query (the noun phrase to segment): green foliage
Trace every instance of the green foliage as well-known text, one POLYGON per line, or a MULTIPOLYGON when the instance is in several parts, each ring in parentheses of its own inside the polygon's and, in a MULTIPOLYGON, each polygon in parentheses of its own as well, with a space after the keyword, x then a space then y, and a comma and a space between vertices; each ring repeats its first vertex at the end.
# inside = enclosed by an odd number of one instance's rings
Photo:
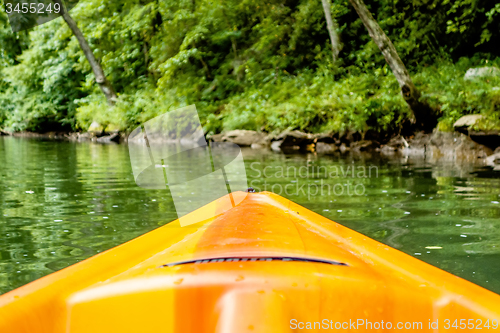
MULTIPOLYGON (((347 0, 332 0, 332 16, 337 20, 343 46, 340 63, 332 64, 331 50, 321 1, 311 0, 108 0, 82 0, 70 11, 119 96, 115 108, 109 108, 96 84, 92 71, 76 39, 60 17, 28 32, 12 33, 5 13, 0 11, 0 69, 2 73, 0 84, 0 126, 16 130, 45 131, 55 129, 86 130, 93 120, 126 130, 159 114, 195 103, 205 129, 209 133, 238 128, 272 131, 295 129, 310 131, 344 131, 348 129, 363 132, 369 130, 397 132, 409 113, 395 80, 383 57, 347 0)), ((440 126, 447 126, 463 114, 482 113, 493 119, 498 118, 498 83, 496 79, 464 82, 462 78, 467 68, 489 64, 500 66, 492 55, 500 42, 499 5, 493 0, 469 0, 449 1, 427 0, 367 0, 366 4, 395 45, 426 99, 442 111, 440 126)))
MULTIPOLYGON (((78 47, 69 48, 67 44, 69 38, 64 38, 64 30, 60 20, 54 20, 36 29, 29 34, 29 42, 29 47, 24 45, 18 46, 19 50, 10 57, 10 64, 2 69, 3 77, 3 90, 0 99, 0 108, 8 114, 4 124, 13 130, 49 130, 62 127, 71 128, 75 123, 76 106, 73 100, 84 95, 79 83, 84 79, 84 73, 75 69, 76 59, 80 56, 78 47)), ((5 33, 12 40, 15 35, 5 33)), ((69 37, 67 31, 65 37, 69 37)), ((17 34, 18 37, 22 32, 17 34)))
POLYGON ((492 61, 479 57, 472 58, 462 58, 455 64, 445 61, 438 62, 431 66, 424 67, 420 73, 414 75, 414 83, 421 87, 423 96, 429 103, 441 111, 441 121, 440 126, 449 128, 456 120, 464 115, 471 114, 483 114, 491 118, 500 118, 500 92, 498 91, 500 86, 500 77, 496 77, 478 78, 473 80, 465 81, 464 76, 467 70, 471 68, 485 66, 493 66, 500 67, 500 57, 492 61))
POLYGON ((248 91, 232 99, 225 107, 223 121, 223 128, 230 129, 242 128, 249 129, 263 129, 267 131, 290 129, 298 129, 306 131, 344 131, 349 129, 364 132, 370 128, 382 131, 394 131, 408 113, 408 108, 399 93, 398 85, 394 77, 389 73, 384 74, 382 70, 376 73, 352 75, 347 75, 343 80, 335 80, 330 76, 321 76, 316 73, 304 73, 297 76, 284 76, 279 84, 272 81, 248 91))
POLYGON ((438 123, 437 127, 439 131, 444 132, 454 132, 455 128, 454 130, 453 122, 454 123, 452 118, 444 118, 443 120, 438 123))

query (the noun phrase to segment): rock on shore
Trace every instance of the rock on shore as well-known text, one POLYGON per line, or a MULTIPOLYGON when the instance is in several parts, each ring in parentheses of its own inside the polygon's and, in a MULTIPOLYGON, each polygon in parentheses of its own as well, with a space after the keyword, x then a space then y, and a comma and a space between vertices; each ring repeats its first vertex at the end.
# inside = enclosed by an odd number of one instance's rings
MULTIPOLYGON (((285 131, 275 136, 261 132, 246 130, 236 130, 221 134, 213 135, 207 139, 217 142, 231 142, 243 147, 262 148, 269 148, 273 151, 286 153, 301 152, 311 152, 319 154, 332 154, 336 155, 348 153, 361 154, 372 152, 378 152, 383 155, 396 155, 422 157, 433 159, 476 161, 480 160, 500 171, 500 146, 493 152, 491 147, 475 141, 474 138, 459 132, 441 132, 436 129, 430 134, 418 133, 409 137, 397 136, 383 144, 373 140, 363 140, 361 135, 350 133, 345 133, 341 135, 332 133, 312 134, 299 131, 285 131)), ((92 141, 100 143, 113 143, 126 141, 125 133, 115 133, 101 132, 99 137, 95 136, 100 129, 100 124, 95 124, 93 133, 60 133, 52 132, 43 134, 26 132, 16 133, 5 133, 9 135, 80 141, 92 141)), ((457 126, 467 126, 481 118, 476 116, 467 118, 456 123, 457 126)), ((186 139, 191 141, 206 140, 201 131, 194 136, 186 139)))
POLYGON ((469 68, 464 76, 464 80, 473 80, 479 78, 489 77, 500 76, 500 69, 499 69, 495 67, 481 67, 477 68, 469 68))
POLYGON ((418 156, 427 157, 435 159, 455 160, 469 160, 484 159, 493 153, 490 148, 474 141, 468 136, 458 132, 443 132, 435 130, 432 134, 428 134, 418 133, 414 136, 407 139, 400 137, 393 138, 388 144, 382 147, 381 152, 384 154, 393 153, 397 153, 409 156, 418 156))
POLYGON ((473 126, 478 124, 478 122, 485 121, 485 116, 477 114, 475 115, 467 115, 460 118, 455 122, 454 127, 457 132, 463 133, 467 135, 474 141, 489 147, 489 148, 494 149, 500 146, 500 130, 474 130, 473 126))
POLYGON ((310 150, 314 150, 313 144, 315 139, 314 135, 295 130, 296 131, 285 131, 280 134, 276 137, 272 139, 271 149, 275 151, 287 151, 310 150))

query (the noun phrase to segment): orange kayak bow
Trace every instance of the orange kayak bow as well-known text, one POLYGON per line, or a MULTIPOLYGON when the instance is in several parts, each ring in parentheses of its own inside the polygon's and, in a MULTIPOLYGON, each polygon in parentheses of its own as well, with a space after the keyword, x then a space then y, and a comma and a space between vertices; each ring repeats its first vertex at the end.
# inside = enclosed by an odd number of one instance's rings
POLYGON ((494 330, 500 320, 500 296, 360 234, 272 193, 236 193, 232 196, 246 196, 238 206, 228 210, 220 208, 228 202, 222 198, 193 213, 196 217, 208 210, 226 212, 183 228, 177 220, 124 244, 0 296, 0 332, 44 333, 177 332, 183 333, 221 332, 225 333, 314 331, 333 330, 374 332, 389 329, 403 329, 407 331, 444 332, 481 329, 494 330))

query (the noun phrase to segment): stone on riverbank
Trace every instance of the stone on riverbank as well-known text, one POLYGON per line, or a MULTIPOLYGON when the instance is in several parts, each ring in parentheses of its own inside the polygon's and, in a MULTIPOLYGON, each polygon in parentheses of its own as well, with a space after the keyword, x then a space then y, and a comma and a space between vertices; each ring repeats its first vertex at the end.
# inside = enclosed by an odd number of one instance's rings
POLYGON ((435 130, 432 134, 417 133, 414 137, 406 139, 401 136, 396 137, 390 140, 388 144, 384 145, 381 150, 382 154, 392 155, 397 153, 406 156, 420 156, 430 158, 435 160, 439 159, 450 160, 467 160, 471 161, 479 159, 484 159, 493 153, 491 149, 484 145, 478 143, 474 141, 466 135, 458 132, 443 132, 435 130))
POLYGON ((432 156, 435 158, 454 159, 469 160, 474 160, 479 158, 483 159, 492 154, 493 152, 490 148, 475 142, 470 138, 462 133, 454 132, 445 132, 435 131, 431 136, 430 145, 432 156))
POLYGON ((404 149, 409 147, 408 143, 405 138, 399 135, 390 140, 389 142, 381 147, 381 152, 385 154, 393 154, 399 151, 400 152, 404 149))
POLYGON ((302 150, 303 151, 314 151, 315 135, 302 132, 295 130, 293 131, 285 131, 280 134, 276 137, 271 139, 271 143, 270 145, 272 151, 279 152, 290 152, 302 150))
POLYGON ((348 148, 344 142, 343 141, 339 147, 340 152, 343 154, 349 151, 350 150, 349 146, 348 148))
POLYGON ((89 133, 93 136, 99 136, 103 134, 104 128, 102 125, 95 121, 93 121, 89 127, 87 131, 89 133))
POLYGON ((263 149, 268 147, 268 145, 266 144, 256 143, 252 143, 251 148, 254 149, 263 149))
POLYGON ((374 150, 380 146, 378 142, 370 140, 359 140, 361 141, 356 141, 351 143, 350 147, 352 151, 358 152, 365 151, 369 151, 374 150))
POLYGON ((486 158, 486 163, 491 166, 493 166, 500 165, 500 152, 498 152, 491 155, 486 158))
POLYGON ((108 136, 103 136, 96 139, 97 142, 102 143, 108 143, 106 144, 113 143, 119 143, 120 141, 120 136, 118 133, 114 133, 108 136))
POLYGON ((335 144, 339 145, 340 143, 340 141, 334 137, 335 136, 331 133, 322 133, 318 134, 314 134, 314 142, 320 142, 330 144, 335 144))
POLYGON ((467 115, 460 118, 455 122, 453 126, 455 129, 468 128, 475 125, 478 120, 483 119, 483 116, 478 114, 474 114, 476 115, 467 115))
POLYGON ((464 80, 473 80, 479 78, 492 77, 496 76, 500 76, 500 69, 499 69, 495 67, 481 67, 477 68, 469 68, 464 76, 464 80))
POLYGON ((278 141, 273 141, 270 146, 272 151, 277 152, 281 152, 281 146, 283 142, 282 140, 278 141))
POLYGON ((295 130, 293 131, 285 131, 278 135, 274 140, 278 141, 282 140, 281 149, 288 147, 292 147, 296 146, 305 148, 307 146, 313 143, 315 138, 313 134, 310 134, 295 130))
POLYGON ((317 142, 316 145, 316 152, 320 154, 330 154, 335 153, 339 149, 337 145, 333 143, 317 142))
POLYGON ((500 130, 473 130, 472 126, 480 124, 483 121, 487 121, 483 115, 468 115, 462 117, 455 122, 454 127, 458 132, 463 133, 467 135, 474 141, 478 143, 486 146, 493 149, 500 147, 500 130))
POLYGON ((231 142, 236 144, 240 146, 252 146, 252 144, 257 144, 267 146, 270 140, 266 140, 267 136, 265 133, 258 132, 249 130, 234 130, 226 133, 213 135, 211 136, 211 140, 215 142, 231 142))
POLYGON ((91 140, 91 135, 88 133, 75 133, 77 134, 76 139, 79 141, 84 141, 91 140))

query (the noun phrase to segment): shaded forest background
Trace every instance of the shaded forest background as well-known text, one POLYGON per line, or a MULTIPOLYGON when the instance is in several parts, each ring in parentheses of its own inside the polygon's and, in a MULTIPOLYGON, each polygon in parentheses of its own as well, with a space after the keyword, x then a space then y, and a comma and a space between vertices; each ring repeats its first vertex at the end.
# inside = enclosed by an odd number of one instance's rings
MULTIPOLYGON (((127 0, 81 0, 71 12, 118 95, 116 105, 110 108, 95 81, 90 67, 75 37, 61 18, 26 31, 12 33, 3 5, 0 15, 0 128, 10 131, 64 131, 86 130, 94 120, 111 129, 124 131, 163 112, 196 103, 205 130, 209 135, 234 128, 273 132, 289 129, 317 132, 369 131, 397 133, 411 113, 401 94, 397 81, 348 0, 331 0, 331 14, 337 24, 342 48, 337 61, 333 63, 332 48, 321 0, 171 0, 149 1, 127 0)), ((495 0, 365 0, 369 10, 392 41, 426 102, 436 110, 440 130, 450 130, 457 119, 466 114, 484 114, 483 129, 500 129, 500 76, 493 76, 464 81, 464 75, 470 67, 500 67, 500 4, 495 0)))

